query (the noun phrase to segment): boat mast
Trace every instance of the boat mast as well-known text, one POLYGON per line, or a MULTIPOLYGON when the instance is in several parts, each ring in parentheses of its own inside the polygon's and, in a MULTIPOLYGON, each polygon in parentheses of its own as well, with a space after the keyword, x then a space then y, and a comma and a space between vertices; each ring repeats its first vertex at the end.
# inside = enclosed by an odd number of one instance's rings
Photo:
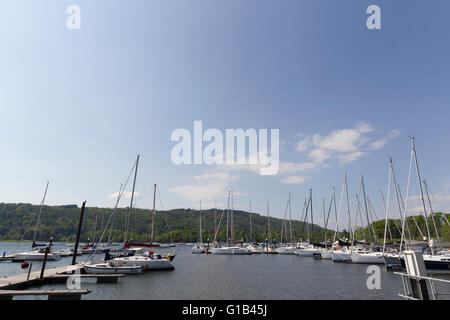
POLYGON ((344 181, 345 179, 345 189, 346 193, 347 207, 349 222, 349 233, 352 240, 351 239, 352 246, 353 248, 354 237, 352 225, 351 220, 350 207, 349 200, 348 187, 347 174, 345 171, 344 181))
POLYGON ((235 240, 234 239, 234 221, 233 204, 233 190, 231 187, 231 241, 235 240))
POLYGON ((414 155, 416 170, 418 181, 420 191, 421 195, 421 199, 424 211, 425 221, 427 231, 428 239, 429 240, 431 240, 431 237, 429 228, 428 223, 428 219, 426 207, 424 197, 422 185, 422 181, 420 175, 418 164, 417 156, 415 146, 415 139, 414 137, 410 137, 412 145, 412 148, 414 155))
POLYGON ((326 210, 325 205, 326 207, 325 200, 325 196, 323 199, 323 211, 324 227, 324 243, 326 247, 326 210))
POLYGON ((229 233, 229 228, 230 210, 230 200, 231 190, 229 190, 228 197, 227 214, 226 232, 226 241, 228 247, 229 245, 229 240, 230 242, 229 233))
MULTIPOLYGON (((402 212, 404 209, 404 204, 402 195, 399 184, 397 184, 396 179, 395 171, 394 169, 392 160, 391 159, 392 173, 393 181, 395 188, 397 201, 398 203, 399 213, 401 221, 403 222, 403 218, 407 219, 406 218, 406 213, 405 211, 405 216, 404 218, 402 212)), ((411 234, 409 226, 409 224, 406 224, 406 230, 408 233, 409 238, 411 239, 411 234)), ((421 231, 419 227, 418 229, 419 233, 423 236, 421 231)), ((413 220, 416 224, 416 222, 413 216, 413 220)))
MULTIPOLYGON (((335 217, 335 224, 336 222, 335 228, 335 232, 333 238, 333 242, 332 246, 333 246, 336 240, 336 236, 338 231, 338 213, 336 205, 336 194, 334 186, 333 188, 333 202, 335 217)), ((339 207, 339 213, 340 211, 342 202, 343 192, 341 192, 340 202, 339 207)))
POLYGON ((405 202, 403 208, 403 214, 402 229, 400 246, 399 250, 399 254, 403 253, 402 252, 403 241, 405 237, 405 230, 406 216, 408 204, 409 196, 409 192, 411 177, 412 166, 413 156, 413 151, 411 148, 410 159, 408 176, 408 180, 405 198, 405 202))
POLYGON ((112 218, 111 225, 108 240, 108 244, 112 243, 111 242, 112 233, 114 220, 114 215, 115 211, 117 208, 122 195, 122 191, 123 185, 121 182, 120 186, 116 202, 115 206, 112 212, 112 215, 111 220, 112 218))
POLYGON ((312 239, 314 235, 314 231, 313 214, 313 207, 312 200, 313 202, 312 193, 312 189, 310 189, 310 200, 311 216, 311 237, 312 239))
POLYGON ((365 177, 361 176, 361 180, 363 193, 365 209, 366 217, 368 226, 369 242, 372 243, 372 236, 371 232, 372 228, 371 224, 369 220, 369 215, 368 210, 366 192, 365 194, 364 178, 365 177))
POLYGON ((423 182, 425 189, 428 201, 430 208, 432 219, 436 234, 437 240, 438 241, 440 241, 438 232, 434 216, 434 212, 432 206, 429 195, 427 182, 424 180, 423 182))
POLYGON ((388 187, 386 204, 385 209, 385 227, 384 232, 383 249, 383 253, 385 253, 386 243, 386 239, 388 223, 388 214, 389 208, 390 190, 391 186, 392 170, 392 159, 393 158, 389 157, 389 170, 388 187))
POLYGON ((289 191, 289 219, 290 235, 290 245, 292 246, 293 241, 292 224, 291 206, 291 194, 289 191))
POLYGON ((200 232, 200 244, 204 243, 203 242, 202 237, 202 218, 201 199, 200 202, 200 209, 199 214, 200 220, 199 218, 200 222, 200 228, 199 226, 200 230, 199 228, 200 232))
POLYGON ((132 210, 133 203, 134 197, 135 187, 137 175, 139 161, 139 157, 140 157, 138 154, 136 162, 134 178, 133 183, 132 192, 131 196, 130 207, 128 208, 127 219, 127 225, 125 233, 125 241, 123 242, 127 242, 128 238, 129 227, 130 217, 132 210))
POLYGON ((214 217, 214 232, 216 231, 217 225, 216 221, 218 220, 216 220, 217 212, 217 204, 215 199, 214 217))
POLYGON ((250 199, 249 210, 250 226, 250 239, 253 243, 254 242, 253 238, 252 229, 252 218, 251 209, 252 211, 251 206, 251 201, 250 199))
POLYGON ((153 205, 152 215, 151 238, 151 243, 155 242, 154 241, 154 227, 155 211, 156 197, 157 185, 155 182, 154 187, 153 205))
POLYGON ((35 232, 33 237, 32 248, 36 247, 35 246, 35 243, 38 229, 41 215, 47 192, 49 184, 49 181, 47 181, 47 182, 44 194, 42 201, 41 199, 40 207, 37 220, 35 232))
POLYGON ((270 225, 269 210, 269 199, 267 202, 267 238, 269 242, 270 240, 270 225))

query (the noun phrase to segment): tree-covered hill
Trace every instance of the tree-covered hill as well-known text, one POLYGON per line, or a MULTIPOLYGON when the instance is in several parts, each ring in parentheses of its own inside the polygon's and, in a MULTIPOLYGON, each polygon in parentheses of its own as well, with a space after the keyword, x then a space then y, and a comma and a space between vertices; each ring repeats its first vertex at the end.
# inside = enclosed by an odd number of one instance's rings
MULTIPOLYGON (((437 239, 436 234, 436 228, 440 241, 450 242, 450 227, 445 220, 444 215, 447 219, 447 221, 450 220, 450 214, 445 214, 438 212, 440 213, 434 213, 434 222, 432 216, 428 214, 428 228, 433 239, 437 239)), ((427 237, 427 229, 424 215, 419 215, 417 216, 413 216, 407 217, 405 225, 406 235, 406 239, 419 240, 423 240, 423 236, 427 237)), ((389 228, 386 230, 387 238, 391 240, 391 236, 394 241, 399 241, 401 238, 402 223, 400 219, 389 219, 388 224, 389 228)), ((374 221, 371 234, 374 239, 373 232, 375 230, 375 234, 380 242, 382 242, 384 237, 385 224, 385 220, 374 221)), ((356 231, 355 239, 369 239, 368 227, 360 228, 356 231)))
MULTIPOLYGON (((196 242, 199 238, 199 211, 191 209, 174 209, 165 211, 156 211, 155 220, 154 240, 158 242, 180 241, 189 242, 196 242)), ((37 237, 41 241, 46 241, 52 237, 57 241, 75 241, 76 233, 80 212, 80 208, 74 205, 66 205, 62 206, 43 206, 37 237)), ((16 204, 6 203, 0 203, 0 240, 33 240, 39 206, 21 203, 16 204)), ((250 235, 250 217, 248 212, 236 210, 234 214, 234 240, 248 240, 265 241, 267 234, 267 217, 252 212, 252 235, 250 235)), ((94 239, 98 240, 112 212, 110 208, 87 207, 82 228, 81 240, 94 239), (94 238, 94 230, 97 219, 96 234, 94 238)), ((130 220, 129 237, 136 241, 150 241, 152 215, 152 211, 147 209, 133 209, 130 220)), ((111 242, 123 242, 125 219, 127 208, 117 209, 102 240, 107 241, 111 233, 111 242)), ((204 241, 214 239, 215 209, 202 210, 202 229, 204 241)), ((293 239, 298 241, 303 231, 303 236, 307 238, 307 230, 311 231, 311 225, 298 221, 292 221, 293 239)), ((270 218, 270 226, 271 238, 280 242, 283 219, 270 218)), ((226 217, 226 211, 223 216, 217 240, 225 241, 226 217)), ((314 240, 319 241, 323 239, 323 229, 315 224, 314 229, 314 240)), ((218 224, 223 210, 218 209, 216 213, 216 223, 218 224)), ((288 238, 289 236, 289 222, 287 222, 288 238)))

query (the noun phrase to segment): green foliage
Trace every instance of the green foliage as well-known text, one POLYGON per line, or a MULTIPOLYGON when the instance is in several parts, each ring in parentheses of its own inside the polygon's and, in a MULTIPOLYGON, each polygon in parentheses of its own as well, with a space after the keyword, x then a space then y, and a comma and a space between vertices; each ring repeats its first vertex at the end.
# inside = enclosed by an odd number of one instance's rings
MULTIPOLYGON (((427 220, 432 239, 436 239, 436 228, 437 230, 441 241, 450 242, 450 228, 443 217, 446 216, 448 221, 450 218, 450 214, 439 213, 434 213, 434 223, 433 218, 430 214, 427 220)), ((416 240, 423 240, 421 233, 427 237, 425 217, 421 215, 413 216, 407 218, 405 223, 406 237, 407 239, 416 240)), ((402 224, 400 219, 395 220, 393 219, 388 219, 388 223, 389 229, 387 229, 387 238, 391 240, 391 234, 393 240, 399 241, 401 237, 402 224)), ((373 228, 378 239, 380 242, 384 238, 385 220, 381 220, 373 222, 373 228)), ((368 227, 360 228, 356 231, 356 239, 364 239, 368 240, 368 227)))
MULTIPOLYGON (((195 242, 199 240, 199 211, 190 209, 174 209, 166 211, 156 211, 155 217, 154 242, 195 242)), ((44 206, 38 230, 37 239, 46 242, 51 236, 56 241, 75 241, 80 212, 80 208, 71 205, 67 206, 44 206)), ((33 240, 39 206, 28 204, 12 204, 0 203, 0 240, 22 240, 33 240)), ((267 217, 252 212, 252 235, 250 235, 249 213, 241 211, 234 211, 234 240, 252 240, 263 242, 267 236, 267 217)), ((87 207, 85 213, 81 235, 81 241, 99 239, 112 212, 110 208, 87 207), (94 230, 96 219, 97 223, 95 235, 94 230)), ((145 209, 133 209, 130 221, 128 238, 134 241, 151 241, 151 231, 152 211, 145 209)), ((107 241, 109 237, 112 242, 122 242, 124 238, 124 231, 125 219, 128 209, 122 208, 116 211, 103 237, 103 241, 107 241)), ((202 225, 203 241, 214 240, 214 209, 209 210, 202 210, 202 225)), ((311 225, 298 221, 292 221, 293 239, 297 240, 302 237, 306 239, 307 227, 311 232, 311 225)), ((281 240, 282 219, 270 218, 271 239, 281 240)), ((216 238, 220 241, 225 241, 226 217, 226 211, 223 216, 220 229, 216 238)), ((314 224, 314 241, 324 240, 323 229, 314 224)), ((223 210, 217 210, 216 217, 216 223, 218 224, 223 210)), ((289 231, 289 222, 287 222, 288 230, 287 237, 290 238, 289 231)), ((332 237, 332 231, 328 231, 328 238, 332 237)))

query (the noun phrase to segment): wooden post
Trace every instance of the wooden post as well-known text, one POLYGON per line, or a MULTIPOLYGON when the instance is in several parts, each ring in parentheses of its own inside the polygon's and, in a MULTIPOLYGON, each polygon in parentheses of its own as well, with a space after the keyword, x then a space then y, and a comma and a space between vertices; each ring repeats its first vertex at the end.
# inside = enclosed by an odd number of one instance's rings
POLYGON ((27 278, 28 281, 30 276, 30 275, 33 263, 31 261, 29 268, 27 278))
POLYGON ((48 255, 49 252, 52 244, 53 238, 51 236, 49 246, 47 246, 46 245, 44 258, 41 270, 40 279, 43 279, 44 275, 45 268, 48 255))
POLYGON ((72 261, 72 265, 75 265, 76 263, 77 252, 79 243, 79 241, 81 230, 83 219, 85 208, 86 201, 84 201, 82 205, 79 222, 76 239, 73 255, 72 261))

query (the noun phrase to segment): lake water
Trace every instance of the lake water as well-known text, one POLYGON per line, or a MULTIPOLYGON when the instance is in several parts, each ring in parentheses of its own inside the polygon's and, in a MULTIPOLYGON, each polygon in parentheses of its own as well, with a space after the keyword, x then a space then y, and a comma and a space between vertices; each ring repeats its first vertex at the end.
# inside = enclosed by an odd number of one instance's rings
MULTIPOLYGON (((96 284, 94 279, 83 279, 82 288, 88 288, 93 291, 81 299, 197 299, 201 300, 214 299, 254 299, 258 300, 301 299, 399 299, 397 294, 403 291, 400 277, 387 270, 384 265, 379 265, 381 270, 381 289, 368 290, 366 282, 369 276, 366 265, 334 263, 330 260, 323 260, 293 255, 247 255, 239 256, 217 255, 196 255, 191 253, 191 247, 180 243, 176 248, 158 250, 178 253, 173 262, 176 270, 146 272, 139 275, 127 275, 119 280, 118 284, 96 284)), ((2 277, 25 272, 20 263, 0 262, 0 276, 2 277)), ((30 249, 32 243, 0 243, 0 254, 25 251, 30 249)), ((47 261, 47 267, 52 267, 70 264, 72 257, 67 257, 57 261, 47 261)), ((33 262, 33 271, 40 270, 41 262, 33 262)), ((65 284, 40 287, 44 288, 65 288, 65 284)), ((55 243, 55 249, 67 247, 61 243, 55 243)), ((86 261, 87 255, 77 257, 77 261, 86 261)))

